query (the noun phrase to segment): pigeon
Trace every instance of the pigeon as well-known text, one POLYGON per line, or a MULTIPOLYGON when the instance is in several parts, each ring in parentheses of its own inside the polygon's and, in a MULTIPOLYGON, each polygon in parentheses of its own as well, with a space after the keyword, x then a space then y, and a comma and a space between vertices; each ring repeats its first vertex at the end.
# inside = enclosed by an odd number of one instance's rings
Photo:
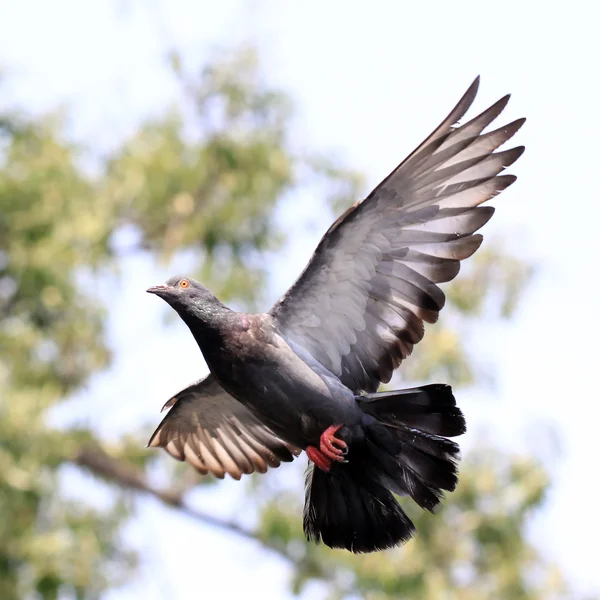
POLYGON ((416 529, 397 499, 408 495, 421 507, 432 512, 458 483, 459 445, 450 439, 466 432, 466 422, 449 385, 433 384, 392 391, 379 391, 424 335, 424 323, 435 324, 446 297, 438 285, 455 279, 462 261, 475 253, 484 239, 477 231, 491 219, 495 209, 483 204, 515 182, 516 176, 502 173, 524 152, 524 146, 498 151, 523 125, 525 118, 483 133, 507 106, 508 95, 465 124, 458 125, 477 96, 478 76, 452 111, 432 133, 363 200, 353 204, 327 230, 299 278, 266 314, 246 314, 229 309, 211 291, 190 277, 176 276, 147 290, 165 300, 188 326, 207 363, 210 374, 176 394, 165 406, 169 411, 149 440, 148 447, 162 447, 176 459, 190 463, 200 473, 239 480, 243 474, 263 473, 305 452, 308 457, 303 524, 306 539, 358 554, 400 546, 414 535, 416 529))

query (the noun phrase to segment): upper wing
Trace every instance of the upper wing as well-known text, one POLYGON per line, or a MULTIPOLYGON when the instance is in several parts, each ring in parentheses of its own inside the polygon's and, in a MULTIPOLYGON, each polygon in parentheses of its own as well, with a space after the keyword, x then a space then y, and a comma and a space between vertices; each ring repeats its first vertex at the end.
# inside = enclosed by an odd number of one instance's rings
POLYGON ((224 390, 209 374, 205 379, 191 385, 177 394, 165 404, 165 408, 173 406, 150 438, 148 447, 162 447, 179 460, 186 460, 202 474, 210 473, 222 479, 226 473, 239 480, 244 473, 248 474, 257 471, 264 473, 270 467, 278 467, 281 462, 290 462, 300 450, 282 441, 247 409, 224 390))
POLYGON ((481 133, 503 110, 509 100, 507 95, 475 118, 459 127, 453 127, 465 114, 475 98, 479 82, 477 78, 456 106, 436 130, 361 202, 353 204, 327 231, 302 275, 271 310, 285 336, 308 351, 353 390, 375 391, 381 382, 388 382, 394 370, 424 335, 423 321, 434 323, 445 302, 445 295, 436 284, 452 280, 459 271, 461 261, 474 253, 482 242, 482 235, 472 235, 491 218, 494 208, 478 206, 515 182, 516 176, 499 174, 523 153, 523 146, 500 152, 493 152, 514 135, 526 119, 520 119, 488 133, 481 133))

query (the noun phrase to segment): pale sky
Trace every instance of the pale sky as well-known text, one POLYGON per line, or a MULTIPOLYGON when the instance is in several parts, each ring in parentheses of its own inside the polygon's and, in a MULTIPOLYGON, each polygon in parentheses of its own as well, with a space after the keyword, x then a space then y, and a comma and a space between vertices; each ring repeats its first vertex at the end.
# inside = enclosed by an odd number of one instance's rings
MULTIPOLYGON (((577 591, 600 593, 596 540, 600 539, 600 527, 595 510, 599 495, 597 447, 598 393, 591 381, 596 375, 600 330, 595 275, 600 254, 598 228, 600 197, 596 189, 599 92, 597 22, 591 2, 428 2, 214 2, 183 0, 126 1, 24 0, 2 3, 0 10, 0 66, 10 70, 1 105, 18 103, 38 111, 68 103, 73 109, 73 135, 100 149, 110 148, 145 116, 162 108, 178 94, 162 60, 165 44, 173 41, 191 66, 200 65, 214 44, 258 38, 268 82, 288 90, 297 104, 294 134, 296 147, 334 153, 348 165, 363 172, 372 187, 440 122, 478 73, 483 77, 475 109, 483 109, 509 91, 513 96, 503 119, 529 118, 515 140, 528 148, 513 169, 520 181, 494 201, 496 214, 483 233, 489 237, 507 232, 512 250, 537 263, 539 271, 513 323, 486 327, 474 349, 480 362, 495 371, 497 389, 461 391, 459 398, 472 425, 462 444, 467 447, 484 431, 505 450, 542 452, 553 476, 553 487, 542 515, 533 522, 530 534, 544 553, 558 561, 577 591), (554 425, 560 440, 560 453, 544 441, 543 424, 554 425)), ((109 373, 96 377, 72 409, 79 418, 95 418, 103 432, 135 430, 140 423, 159 419, 158 411, 170 394, 202 374, 204 367, 194 342, 182 324, 161 325, 165 307, 143 291, 168 274, 134 258, 125 266, 126 280, 114 291, 120 297, 110 322, 110 341, 116 346, 116 363, 109 373)), ((196 599, 195 581, 206 598, 232 598, 260 587, 262 600, 284 599, 288 568, 278 559, 259 551, 257 546, 168 512, 152 502, 142 502, 140 513, 127 534, 143 552, 140 575, 129 587, 107 595, 112 600, 165 598, 196 599)), ((311 237, 294 240, 274 262, 270 296, 274 300, 298 274, 328 223, 323 221, 311 237)), ((227 515, 239 498, 239 486, 229 480, 210 491, 201 490, 190 499, 195 505, 227 515)), ((322 198, 303 199, 283 209, 281 219, 304 219, 323 205, 322 198)), ((90 494, 83 482, 73 494, 90 494)))

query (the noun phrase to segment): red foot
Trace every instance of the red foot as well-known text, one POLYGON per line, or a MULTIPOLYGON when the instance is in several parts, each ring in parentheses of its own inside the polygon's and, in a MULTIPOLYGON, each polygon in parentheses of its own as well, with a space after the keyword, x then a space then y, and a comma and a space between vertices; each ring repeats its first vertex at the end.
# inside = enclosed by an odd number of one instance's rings
POLYGON ((323 432, 320 439, 320 449, 323 454, 332 460, 342 462, 347 451, 347 446, 346 442, 339 438, 335 437, 335 435, 342 425, 332 425, 323 432))
POLYGON ((320 438, 320 449, 313 446, 309 446, 305 449, 308 457, 317 467, 326 472, 330 470, 333 461, 340 462, 344 461, 347 450, 347 445, 345 441, 334 436, 343 425, 332 425, 325 430, 320 438))
POLYGON ((309 459, 320 469, 325 472, 329 472, 332 462, 332 460, 323 454, 319 449, 314 446, 308 446, 306 449, 306 453, 309 459))

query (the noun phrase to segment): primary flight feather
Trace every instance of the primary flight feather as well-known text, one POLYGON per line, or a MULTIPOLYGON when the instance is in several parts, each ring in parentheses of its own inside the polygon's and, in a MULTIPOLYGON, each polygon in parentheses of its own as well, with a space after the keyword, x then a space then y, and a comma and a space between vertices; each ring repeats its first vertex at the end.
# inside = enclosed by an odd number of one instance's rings
POLYGON ((498 151, 522 126, 524 118, 484 133, 507 105, 508 95, 462 126, 456 126, 476 98, 479 77, 435 131, 362 201, 354 204, 327 230, 303 273, 267 314, 240 314, 226 307, 206 288, 189 277, 174 277, 148 290, 164 299, 175 309, 194 335, 210 370, 209 376, 178 393, 164 407, 170 409, 148 443, 165 448, 174 458, 187 461, 202 473, 236 478, 288 462, 304 450, 312 466, 307 475, 304 527, 307 538, 354 552, 367 552, 396 546, 414 535, 414 527, 393 494, 410 496, 424 509, 433 510, 446 492, 455 489, 459 446, 448 438, 465 433, 465 420, 448 385, 437 384, 390 392, 376 393, 424 335, 424 322, 435 323, 446 299, 438 284, 455 279, 461 263, 479 248, 483 237, 475 233, 493 216, 494 208, 481 205, 516 181, 514 176, 501 173, 521 156, 524 147, 498 151))

